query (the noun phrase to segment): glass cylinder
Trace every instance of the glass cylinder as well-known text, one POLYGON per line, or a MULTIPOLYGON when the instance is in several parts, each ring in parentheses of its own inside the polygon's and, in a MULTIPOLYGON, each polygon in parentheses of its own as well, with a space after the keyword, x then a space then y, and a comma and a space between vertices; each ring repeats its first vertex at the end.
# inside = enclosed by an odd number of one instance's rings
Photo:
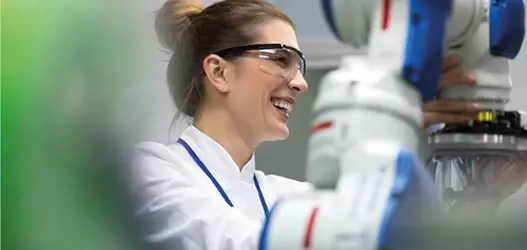
POLYGON ((445 134, 429 138, 429 144, 431 148, 431 157, 428 158, 427 167, 435 182, 436 187, 446 206, 450 212, 486 213, 493 214, 503 200, 521 187, 527 179, 527 150, 522 146, 525 141, 510 137, 504 136, 445 134))

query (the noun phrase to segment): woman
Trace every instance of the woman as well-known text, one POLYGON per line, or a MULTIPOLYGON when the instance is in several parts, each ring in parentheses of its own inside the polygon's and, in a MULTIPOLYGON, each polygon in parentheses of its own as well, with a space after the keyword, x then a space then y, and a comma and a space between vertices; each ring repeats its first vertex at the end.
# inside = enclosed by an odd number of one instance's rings
MULTIPOLYGON (((174 52, 168 65, 168 80, 169 88, 177 106, 182 113, 193 118, 193 125, 184 131, 177 144, 168 146, 156 143, 143 143, 139 145, 139 168, 135 188, 142 201, 142 207, 137 213, 140 218, 149 221, 150 225, 145 228, 149 242, 172 249, 255 249, 259 231, 266 214, 276 200, 287 195, 307 191, 311 185, 277 176, 267 175, 255 169, 254 148, 264 141, 284 140, 288 135, 288 114, 294 106, 296 97, 306 92, 308 87, 303 75, 305 71, 305 63, 296 38, 293 23, 287 15, 268 2, 255 0, 234 0, 220 1, 206 8, 194 2, 175 0, 168 0, 161 9, 156 20, 156 27, 161 43, 174 52)), ((474 111, 469 104, 438 101, 426 105, 425 124, 444 122, 463 122, 467 120, 466 114, 474 111)), ((443 85, 459 81, 466 76, 458 74, 445 75, 443 85)), ((452 60, 446 63, 447 68, 455 66, 456 62, 452 60)))

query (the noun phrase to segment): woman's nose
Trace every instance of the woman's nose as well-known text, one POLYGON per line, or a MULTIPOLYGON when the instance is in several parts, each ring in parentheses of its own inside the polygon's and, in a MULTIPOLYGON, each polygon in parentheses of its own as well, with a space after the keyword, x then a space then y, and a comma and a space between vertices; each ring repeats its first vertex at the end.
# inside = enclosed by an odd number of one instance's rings
POLYGON ((302 94, 307 92, 308 90, 308 85, 303 75, 299 73, 295 76, 295 78, 289 82, 289 87, 297 91, 298 94, 302 94))

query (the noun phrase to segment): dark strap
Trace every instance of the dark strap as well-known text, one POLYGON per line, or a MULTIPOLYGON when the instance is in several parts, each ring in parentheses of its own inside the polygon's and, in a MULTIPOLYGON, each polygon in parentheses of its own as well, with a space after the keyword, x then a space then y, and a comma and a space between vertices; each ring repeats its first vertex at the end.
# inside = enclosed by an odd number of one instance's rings
MULTIPOLYGON (((207 176, 211 181, 214 185, 225 201, 229 206, 234 207, 234 206, 230 199, 224 190, 206 166, 200 159, 190 146, 189 146, 187 142, 180 138, 177 142, 182 145, 195 162, 207 176)), ((262 192, 258 181, 255 175, 253 175, 254 184, 257 190, 260 201, 266 217, 266 219, 269 214, 269 210, 262 192)))

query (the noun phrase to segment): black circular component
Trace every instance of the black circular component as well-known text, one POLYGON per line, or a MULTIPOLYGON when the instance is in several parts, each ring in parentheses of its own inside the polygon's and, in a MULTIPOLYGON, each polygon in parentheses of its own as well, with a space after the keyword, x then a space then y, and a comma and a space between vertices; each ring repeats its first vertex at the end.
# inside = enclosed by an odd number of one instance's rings
POLYGON ((503 111, 489 110, 483 112, 474 121, 467 125, 447 125, 441 130, 436 133, 443 134, 455 133, 472 134, 491 134, 506 135, 527 138, 527 129, 522 127, 521 122, 521 116, 519 112, 515 111, 503 111))

